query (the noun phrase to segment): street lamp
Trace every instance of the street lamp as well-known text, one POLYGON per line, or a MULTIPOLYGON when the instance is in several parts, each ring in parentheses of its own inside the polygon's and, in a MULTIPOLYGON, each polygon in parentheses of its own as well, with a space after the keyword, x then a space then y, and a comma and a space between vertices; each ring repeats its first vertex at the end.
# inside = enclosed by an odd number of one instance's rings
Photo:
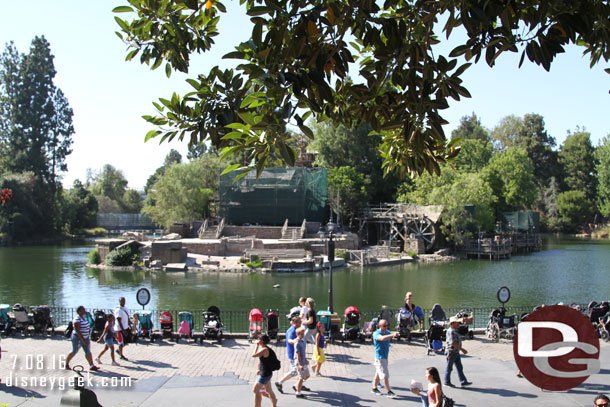
POLYGON ((328 237, 327 248, 327 256, 329 264, 329 292, 328 309, 332 315, 333 311, 333 264, 335 257, 335 241, 333 240, 336 227, 336 225, 331 221, 327 224, 325 232, 322 228, 319 232, 320 238, 328 237))

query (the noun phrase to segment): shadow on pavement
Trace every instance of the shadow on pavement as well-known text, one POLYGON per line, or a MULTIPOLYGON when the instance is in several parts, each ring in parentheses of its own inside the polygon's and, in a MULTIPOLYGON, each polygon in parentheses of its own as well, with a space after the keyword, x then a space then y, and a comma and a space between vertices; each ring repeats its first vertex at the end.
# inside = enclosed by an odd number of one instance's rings
POLYGON ((362 362, 358 360, 352 356, 344 354, 333 354, 329 355, 326 355, 327 361, 331 361, 339 363, 344 363, 354 365, 369 365, 372 363, 368 363, 362 362))
POLYGON ((516 397, 533 398, 537 398, 538 396, 533 394, 525 393, 521 393, 506 389, 484 388, 479 388, 470 386, 463 388, 458 388, 462 391, 468 391, 480 393, 493 394, 503 397, 516 397))
POLYGON ((316 401, 328 406, 363 406, 361 403, 362 402, 370 403, 375 401, 371 399, 363 399, 357 396, 347 394, 325 391, 321 391, 313 393, 306 393, 307 400, 316 401))
POLYGON ((3 382, 0 386, 0 391, 17 397, 30 398, 34 397, 35 398, 44 398, 47 397, 35 391, 26 389, 20 387, 12 386, 8 386, 3 382))
POLYGON ((155 368, 169 368, 176 369, 178 368, 168 363, 160 362, 156 361, 140 360, 131 360, 132 363, 139 365, 149 366, 155 368))

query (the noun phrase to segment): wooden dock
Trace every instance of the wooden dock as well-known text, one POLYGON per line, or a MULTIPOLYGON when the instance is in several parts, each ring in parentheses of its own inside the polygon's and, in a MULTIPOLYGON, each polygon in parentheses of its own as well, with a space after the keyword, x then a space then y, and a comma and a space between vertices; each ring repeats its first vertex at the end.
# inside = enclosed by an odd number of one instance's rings
POLYGON ((489 260, 497 260, 510 258, 513 254, 526 253, 540 250, 541 246, 541 237, 537 234, 515 234, 507 236, 496 236, 492 238, 466 239, 463 244, 456 247, 456 253, 467 258, 489 258, 489 260))

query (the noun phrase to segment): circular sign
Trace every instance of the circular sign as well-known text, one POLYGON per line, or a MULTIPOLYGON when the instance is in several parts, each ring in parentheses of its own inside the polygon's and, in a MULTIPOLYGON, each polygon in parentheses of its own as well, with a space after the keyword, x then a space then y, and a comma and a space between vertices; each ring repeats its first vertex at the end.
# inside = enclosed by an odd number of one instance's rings
POLYGON ((503 304, 507 303, 509 300, 511 295, 509 290, 508 287, 504 286, 500 288, 499 288, 497 292, 497 299, 503 304))
POLYGON ((519 323, 513 346, 513 350, 516 363, 522 374, 533 384, 541 389, 553 391, 566 391, 581 384, 592 374, 598 373, 600 368, 599 357, 600 350, 599 339, 595 330, 589 319, 578 311, 566 306, 556 305, 538 309, 527 316, 519 323))
POLYGON ((140 288, 137 292, 136 297, 137 301, 140 305, 144 307, 146 305, 150 302, 151 296, 150 291, 146 288, 140 288))

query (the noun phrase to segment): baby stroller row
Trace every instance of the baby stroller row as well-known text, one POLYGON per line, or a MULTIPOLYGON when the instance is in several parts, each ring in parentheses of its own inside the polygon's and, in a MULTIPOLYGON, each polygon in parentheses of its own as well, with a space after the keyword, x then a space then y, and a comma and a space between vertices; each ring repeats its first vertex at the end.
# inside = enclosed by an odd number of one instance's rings
POLYGON ((517 315, 506 315, 506 310, 504 307, 500 307, 493 310, 490 315, 486 330, 486 336, 493 341, 498 342, 502 336, 510 340, 514 339, 517 329, 518 319, 517 315))
POLYGON ((265 332, 271 340, 276 340, 279 344, 279 337, 278 333, 279 327, 279 313, 277 310, 267 309, 264 316, 259 308, 252 308, 249 313, 249 332, 248 341, 251 342, 259 336, 263 332, 263 328, 265 328, 265 332))
POLYGON ((606 342, 610 340, 610 304, 607 300, 599 304, 593 300, 588 306, 588 316, 596 331, 599 337, 606 342))
POLYGON ((21 304, 16 304, 12 306, 5 304, 0 304, 0 331, 7 336, 15 332, 20 332, 26 336, 30 334, 30 326, 33 327, 32 334, 39 333, 46 335, 50 329, 53 335, 55 331, 55 324, 51 313, 51 309, 46 305, 36 306, 30 307, 30 310, 21 304))
MULTIPOLYGON (((428 320, 429 320, 429 327, 424 336, 426 344, 426 351, 428 356, 432 352, 442 354, 444 354, 445 349, 444 345, 446 338, 446 332, 448 328, 449 321, 445 313, 440 304, 435 304, 431 310, 428 320)), ((459 334, 464 338, 473 339, 474 333, 470 328, 470 326, 473 322, 473 317, 463 309, 454 316, 461 320, 458 329, 459 334)))
POLYGON ((136 334, 138 338, 144 338, 148 339, 152 342, 158 339, 165 339, 174 340, 178 343, 182 339, 192 339, 201 343, 205 340, 214 340, 221 344, 223 337, 223 327, 220 316, 220 309, 215 306, 210 306, 206 311, 202 312, 202 332, 199 334, 194 332, 194 321, 193 314, 187 311, 179 312, 178 316, 179 322, 178 330, 174 333, 174 319, 172 313, 166 311, 161 313, 159 318, 160 330, 154 330, 154 325, 152 319, 152 311, 145 310, 135 311, 136 334))

